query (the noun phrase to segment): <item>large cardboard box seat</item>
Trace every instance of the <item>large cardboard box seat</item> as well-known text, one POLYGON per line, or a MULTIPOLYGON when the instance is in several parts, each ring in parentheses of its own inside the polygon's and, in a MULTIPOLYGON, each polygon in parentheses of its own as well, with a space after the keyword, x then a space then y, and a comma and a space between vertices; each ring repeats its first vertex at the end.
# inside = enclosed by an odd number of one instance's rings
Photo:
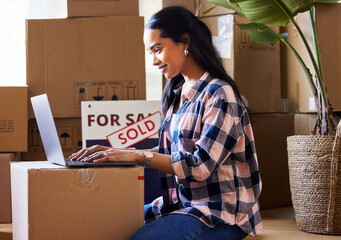
POLYGON ((129 239, 144 223, 144 215, 143 211, 144 201, 144 167, 109 167, 87 168, 68 168, 52 164, 46 161, 36 162, 17 162, 11 164, 13 240, 36 239, 65 240, 116 239, 129 239))

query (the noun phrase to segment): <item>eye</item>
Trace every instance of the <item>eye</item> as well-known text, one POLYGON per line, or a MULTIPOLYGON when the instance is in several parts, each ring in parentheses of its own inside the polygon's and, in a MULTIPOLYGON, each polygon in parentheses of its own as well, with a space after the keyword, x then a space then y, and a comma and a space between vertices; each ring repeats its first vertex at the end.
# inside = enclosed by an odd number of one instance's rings
POLYGON ((156 53, 160 53, 161 51, 161 49, 159 48, 155 48, 154 51, 156 53))

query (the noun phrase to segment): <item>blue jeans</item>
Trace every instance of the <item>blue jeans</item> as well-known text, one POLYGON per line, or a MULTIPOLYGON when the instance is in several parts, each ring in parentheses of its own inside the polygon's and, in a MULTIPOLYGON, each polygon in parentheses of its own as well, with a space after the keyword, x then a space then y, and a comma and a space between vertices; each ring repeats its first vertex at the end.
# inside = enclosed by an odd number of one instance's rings
POLYGON ((131 240, 182 240, 180 239, 187 240, 213 240, 211 239, 218 240, 222 239, 227 240, 239 240, 244 238, 248 235, 237 226, 232 226, 222 223, 218 224, 213 228, 208 227, 199 220, 191 216, 183 214, 170 214, 153 221, 150 223, 145 225, 136 232, 131 238, 131 240))

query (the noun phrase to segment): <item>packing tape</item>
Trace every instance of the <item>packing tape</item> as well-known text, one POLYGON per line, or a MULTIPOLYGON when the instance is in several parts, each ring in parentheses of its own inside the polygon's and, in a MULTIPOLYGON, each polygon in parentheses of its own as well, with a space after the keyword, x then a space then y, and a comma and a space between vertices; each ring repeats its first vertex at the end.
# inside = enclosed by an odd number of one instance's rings
POLYGON ((82 168, 78 170, 76 177, 76 185, 80 188, 90 188, 93 186, 95 179, 95 170, 92 168, 82 168))

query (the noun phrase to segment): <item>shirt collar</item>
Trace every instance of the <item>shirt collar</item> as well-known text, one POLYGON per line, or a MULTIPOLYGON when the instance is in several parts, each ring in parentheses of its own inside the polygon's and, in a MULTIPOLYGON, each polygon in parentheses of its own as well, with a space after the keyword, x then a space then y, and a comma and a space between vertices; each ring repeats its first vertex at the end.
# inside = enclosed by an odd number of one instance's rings
POLYGON ((192 101, 201 93, 203 89, 208 83, 208 82, 213 78, 208 76, 210 76, 208 72, 205 72, 199 79, 198 81, 193 84, 191 88, 184 92, 183 92, 182 96, 182 100, 183 102, 187 99, 190 101, 192 101))

